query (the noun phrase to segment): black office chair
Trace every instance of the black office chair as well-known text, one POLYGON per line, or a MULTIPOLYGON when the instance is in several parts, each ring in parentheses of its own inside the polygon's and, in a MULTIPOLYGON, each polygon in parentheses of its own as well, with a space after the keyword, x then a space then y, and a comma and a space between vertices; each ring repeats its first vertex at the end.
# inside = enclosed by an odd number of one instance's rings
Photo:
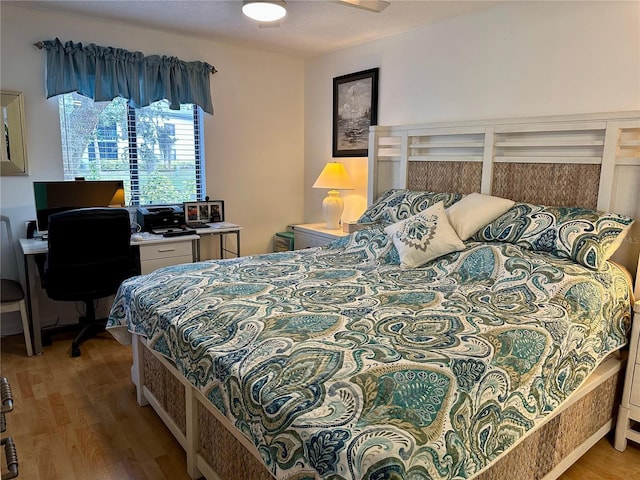
POLYGON ((86 313, 81 319, 81 330, 72 343, 71 356, 76 357, 80 355, 79 343, 104 329, 105 322, 96 320, 94 300, 115 294, 119 286, 124 279, 137 274, 137 263, 130 242, 130 219, 127 209, 107 208, 83 208, 50 215, 48 225, 48 253, 42 269, 42 285, 51 299, 65 301, 81 301, 85 303, 86 313))

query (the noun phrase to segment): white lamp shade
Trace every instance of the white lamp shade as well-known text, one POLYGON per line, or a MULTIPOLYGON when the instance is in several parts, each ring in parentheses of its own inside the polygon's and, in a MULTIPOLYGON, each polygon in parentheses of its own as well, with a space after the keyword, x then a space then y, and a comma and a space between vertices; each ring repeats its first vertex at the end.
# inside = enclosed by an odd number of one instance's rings
POLYGON ((333 190, 340 189, 353 189, 353 184, 342 163, 335 162, 331 162, 326 164, 319 176, 313 185, 313 188, 324 188, 333 190))
POLYGON ((243 0, 242 12, 251 19, 261 22, 273 22, 282 19, 286 14, 286 7, 284 1, 278 0, 243 0))
POLYGON ((323 201, 323 213, 327 229, 336 229, 340 228, 340 222, 342 214, 344 210, 344 201, 341 197, 337 189, 354 189, 353 184, 342 163, 335 162, 331 162, 326 164, 324 168, 314 184, 312 188, 321 188, 330 189, 327 196, 323 201))

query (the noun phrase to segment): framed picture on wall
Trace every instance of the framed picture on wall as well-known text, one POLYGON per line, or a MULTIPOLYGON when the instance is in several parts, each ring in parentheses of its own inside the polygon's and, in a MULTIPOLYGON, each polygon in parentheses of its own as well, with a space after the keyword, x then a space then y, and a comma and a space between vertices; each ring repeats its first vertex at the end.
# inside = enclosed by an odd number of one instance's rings
POLYGON ((359 157, 368 155, 368 147, 369 127, 377 124, 378 94, 378 80, 379 67, 333 78, 333 157, 359 157))
POLYGON ((184 210, 185 218, 186 223, 194 222, 215 223, 224 221, 224 201, 220 200, 212 200, 214 201, 191 202, 185 202, 183 206, 184 210))

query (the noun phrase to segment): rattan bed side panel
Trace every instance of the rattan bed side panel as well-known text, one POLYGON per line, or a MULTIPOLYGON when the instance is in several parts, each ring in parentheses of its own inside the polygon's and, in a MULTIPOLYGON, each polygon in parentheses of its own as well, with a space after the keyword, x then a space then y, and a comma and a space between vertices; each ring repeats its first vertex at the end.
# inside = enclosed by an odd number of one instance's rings
POLYGON ((221 479, 246 480, 274 480, 264 465, 250 453, 243 446, 199 401, 197 407, 199 425, 198 432, 198 454, 202 456, 212 469, 218 474, 221 479))
POLYGON ((473 479, 476 480, 501 480, 516 479, 539 480, 554 469, 562 460, 599 429, 614 417, 625 370, 620 370, 620 372, 608 379, 583 398, 572 405, 529 436, 488 469, 473 479))
POLYGON ((600 164, 592 164, 496 163, 493 172, 492 195, 509 199, 519 202, 557 206, 576 206, 595 209, 597 204, 600 174, 600 164))
POLYGON ((564 435, 559 438, 555 450, 557 459, 566 456, 580 444, 578 438, 586 438, 594 433, 609 419, 615 417, 621 396, 621 389, 625 372, 621 370, 620 374, 609 379, 599 387, 597 396, 591 395, 580 400, 578 408, 569 410, 560 417, 560 431, 573 433, 573 435, 564 435))
POLYGON ((163 409, 178 426, 183 435, 186 431, 186 409, 185 388, 175 376, 163 366, 161 362, 149 351, 145 348, 141 348, 144 365, 144 385, 154 396, 158 401, 163 409))
POLYGON ((408 163, 408 172, 407 185, 408 190, 461 193, 466 194, 480 191, 482 175, 482 163, 476 162, 446 161, 412 161, 408 163))
POLYGON ((143 348, 141 352, 143 358, 144 374, 144 385, 154 395, 161 405, 164 405, 165 401, 164 386, 164 373, 163 375, 164 368, 157 359, 154 358, 152 354, 143 348))

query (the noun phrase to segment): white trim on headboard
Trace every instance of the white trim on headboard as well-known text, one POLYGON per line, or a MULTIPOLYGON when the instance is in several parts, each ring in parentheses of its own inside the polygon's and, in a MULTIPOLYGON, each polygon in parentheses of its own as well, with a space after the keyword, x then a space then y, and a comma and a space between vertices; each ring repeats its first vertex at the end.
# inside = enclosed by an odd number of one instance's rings
POLYGON ((487 193, 491 192, 493 176, 493 159, 492 154, 495 141, 495 127, 488 127, 485 129, 484 144, 483 161, 481 185, 481 193, 487 193))
POLYGON ((369 205, 385 191, 392 188, 407 188, 408 164, 413 161, 449 161, 478 162, 482 164, 480 193, 491 194, 495 163, 563 163, 601 165, 597 203, 597 209, 629 215, 637 219, 631 232, 614 258, 634 273, 637 269, 640 242, 640 111, 627 111, 588 114, 499 119, 388 126, 371 126, 369 136, 369 168, 368 201, 369 205))

